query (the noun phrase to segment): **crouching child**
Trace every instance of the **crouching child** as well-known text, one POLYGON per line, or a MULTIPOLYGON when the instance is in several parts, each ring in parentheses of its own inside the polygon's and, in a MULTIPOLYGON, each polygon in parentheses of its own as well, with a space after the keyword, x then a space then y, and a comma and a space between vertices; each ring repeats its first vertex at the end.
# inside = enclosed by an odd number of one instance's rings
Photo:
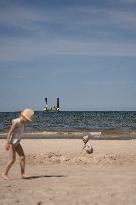
POLYGON ((89 142, 89 138, 87 134, 86 137, 85 135, 82 139, 84 143, 84 147, 83 147, 82 151, 85 150, 87 154, 92 154, 93 152, 93 148, 90 141, 89 142))

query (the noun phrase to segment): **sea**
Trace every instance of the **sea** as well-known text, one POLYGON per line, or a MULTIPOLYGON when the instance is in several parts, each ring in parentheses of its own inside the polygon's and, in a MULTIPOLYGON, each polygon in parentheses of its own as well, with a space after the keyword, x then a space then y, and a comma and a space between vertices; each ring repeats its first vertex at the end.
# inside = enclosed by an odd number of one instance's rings
MULTIPOLYGON (((116 138, 117 134, 122 139, 125 135, 127 139, 128 138, 136 138, 136 111, 67 111, 53 112, 35 111, 35 114, 33 122, 28 124, 26 127, 25 132, 28 133, 63 133, 84 133, 97 132, 101 132, 103 137, 106 136, 108 138, 112 136, 116 138)), ((0 112, 0 134, 7 133, 11 125, 12 119, 17 118, 20 114, 20 112, 0 112)))

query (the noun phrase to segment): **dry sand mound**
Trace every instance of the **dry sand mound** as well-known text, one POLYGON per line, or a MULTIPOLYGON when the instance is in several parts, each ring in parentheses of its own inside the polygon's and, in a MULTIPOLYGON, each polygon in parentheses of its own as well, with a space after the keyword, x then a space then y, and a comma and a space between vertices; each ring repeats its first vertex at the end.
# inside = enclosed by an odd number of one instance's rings
POLYGON ((94 155, 96 154, 81 154, 72 156, 64 155, 60 154, 62 153, 54 152, 49 152, 51 153, 43 154, 31 154, 27 156, 27 161, 31 164, 44 164, 53 163, 60 164, 58 163, 81 164, 119 164, 123 164, 136 163, 136 156, 134 155, 129 155, 129 156, 122 154, 112 154, 114 153, 108 154, 103 154, 105 155, 100 154, 94 155))

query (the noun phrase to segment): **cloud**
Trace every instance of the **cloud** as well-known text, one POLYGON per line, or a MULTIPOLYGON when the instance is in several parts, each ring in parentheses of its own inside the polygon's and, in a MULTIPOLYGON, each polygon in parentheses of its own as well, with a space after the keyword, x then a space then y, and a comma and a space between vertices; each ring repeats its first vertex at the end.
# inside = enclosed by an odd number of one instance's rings
POLYGON ((136 56, 136 44, 125 43, 125 42, 121 43, 110 41, 97 41, 85 41, 87 42, 81 41, 63 40, 55 39, 54 41, 46 42, 39 40, 35 41, 32 39, 25 40, 15 39, 11 41, 11 39, 3 39, 3 46, 0 47, 0 60, 3 61, 17 61, 32 60, 36 58, 43 58, 47 55, 87 55, 94 56, 92 55, 119 56, 136 56))
POLYGON ((128 4, 135 4, 136 2, 135 0, 118 0, 119 3, 128 4))
POLYGON ((25 79, 25 76, 21 75, 17 75, 16 74, 15 79, 21 80, 25 79))
MULTIPOLYGON (((82 6, 80 4, 73 7, 72 6, 61 8, 44 8, 25 7, 17 5, 11 5, 0 11, 0 20, 1 30, 5 27, 13 30, 13 35, 6 37, 0 33, 0 61, 17 61, 30 60, 48 55, 95 55, 118 56, 136 56, 136 46, 135 39, 128 36, 136 34, 136 12, 127 10, 124 11, 116 8, 101 8, 82 6), (17 30, 24 34, 19 36, 17 30)), ((120 0, 120 2, 125 2, 125 0, 120 0)), ((128 0, 131 4, 133 1, 128 0)))
POLYGON ((59 24, 65 27, 66 26, 70 27, 78 25, 82 26, 83 25, 94 25, 98 26, 102 24, 107 25, 116 24, 122 26, 127 23, 130 27, 131 26, 130 22, 131 23, 136 27, 135 19, 136 17, 136 12, 128 9, 124 11, 120 8, 116 9, 110 8, 94 8, 90 6, 89 7, 85 6, 78 5, 75 7, 64 7, 63 9, 59 8, 51 8, 47 9, 46 7, 44 8, 29 8, 15 5, 14 7, 12 6, 1 10, 0 15, 0 23, 8 26, 9 25, 14 27, 23 28, 27 30, 33 30, 31 31, 37 30, 37 29, 46 27, 46 24, 50 24, 53 23, 58 25, 59 24))

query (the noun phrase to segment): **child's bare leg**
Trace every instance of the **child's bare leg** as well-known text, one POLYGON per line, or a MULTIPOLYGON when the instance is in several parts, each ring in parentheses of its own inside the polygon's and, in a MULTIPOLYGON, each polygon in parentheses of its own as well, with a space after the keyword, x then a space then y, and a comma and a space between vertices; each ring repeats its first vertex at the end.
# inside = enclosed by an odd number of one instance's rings
POLYGON ((12 166, 16 160, 16 154, 15 150, 14 145, 11 144, 10 146, 9 153, 10 157, 10 161, 7 163, 5 171, 2 176, 3 176, 4 179, 9 179, 8 174, 9 171, 12 166))
POLYGON ((22 178, 28 177, 25 175, 25 156, 24 151, 21 145, 22 144, 18 144, 15 149, 16 149, 16 151, 20 158, 20 161, 21 173, 22 178))

